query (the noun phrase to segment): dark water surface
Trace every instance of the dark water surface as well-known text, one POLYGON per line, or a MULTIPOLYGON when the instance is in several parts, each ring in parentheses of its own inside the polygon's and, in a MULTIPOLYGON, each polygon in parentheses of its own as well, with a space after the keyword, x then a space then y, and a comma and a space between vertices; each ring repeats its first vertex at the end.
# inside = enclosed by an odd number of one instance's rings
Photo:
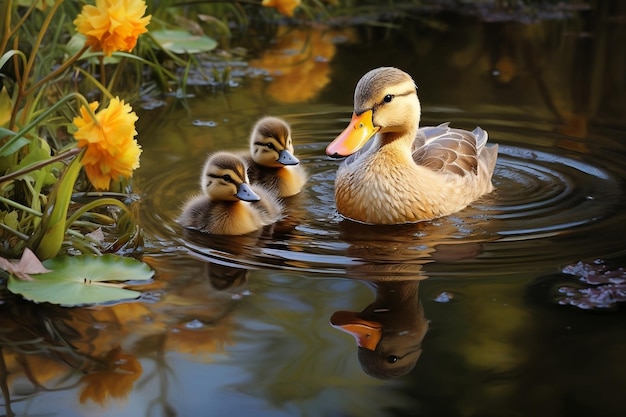
POLYGON ((569 19, 528 24, 479 21, 468 17, 437 15, 426 21, 411 21, 399 32, 371 29, 287 34, 248 66, 234 63, 236 86, 223 93, 199 86, 187 109, 179 106, 142 111, 140 137, 144 152, 134 186, 142 198, 136 207, 149 241, 144 258, 157 272, 142 301, 95 309, 64 310, 9 300, 4 304, 3 345, 13 408, 19 415, 170 416, 626 416, 626 330, 623 300, 626 296, 626 274, 618 269, 626 264, 626 73, 626 20, 606 14, 583 12, 569 19), (354 86, 364 72, 381 65, 395 65, 409 72, 418 84, 425 126, 451 120, 452 126, 469 129, 479 124, 501 148, 494 178, 496 191, 456 215, 420 224, 388 227, 358 225, 341 219, 334 208, 333 183, 338 161, 325 157, 324 148, 349 121, 354 86), (249 131, 257 118, 267 114, 284 117, 292 126, 297 154, 311 176, 302 194, 288 200, 289 217, 272 228, 254 236, 219 238, 184 231, 174 221, 185 198, 196 191, 204 156, 214 150, 246 148, 249 131), (354 338, 330 324, 356 315, 379 322, 383 332, 376 353, 357 348, 354 338), (574 275, 561 272, 566 266, 579 264, 574 275))

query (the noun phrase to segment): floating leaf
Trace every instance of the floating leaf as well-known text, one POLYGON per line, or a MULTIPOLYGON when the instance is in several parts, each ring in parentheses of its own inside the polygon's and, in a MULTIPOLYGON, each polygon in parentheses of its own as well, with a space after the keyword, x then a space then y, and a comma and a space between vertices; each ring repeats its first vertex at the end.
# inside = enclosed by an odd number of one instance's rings
POLYGON ((204 35, 194 35, 187 31, 181 30, 159 30, 157 31, 152 31, 151 35, 161 47, 170 51, 176 54, 194 54, 202 52, 207 52, 212 50, 217 46, 217 42, 213 39, 204 35))
POLYGON ((8 282, 8 289, 14 293, 20 294, 27 299, 37 302, 46 302, 68 306, 102 303, 140 297, 140 292, 122 288, 126 285, 118 281, 141 281, 150 279, 154 273, 147 264, 132 258, 108 254, 100 256, 90 255, 66 256, 50 259, 42 264, 53 272, 38 275, 33 281, 23 281, 11 275, 8 282))

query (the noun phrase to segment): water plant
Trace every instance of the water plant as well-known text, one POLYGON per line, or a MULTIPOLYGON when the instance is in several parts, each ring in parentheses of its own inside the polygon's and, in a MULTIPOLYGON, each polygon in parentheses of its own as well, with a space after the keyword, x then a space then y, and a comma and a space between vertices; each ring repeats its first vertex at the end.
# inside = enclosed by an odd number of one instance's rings
MULTIPOLYGON (((79 14, 74 2, 55 1, 33 2, 26 6, 22 2, 7 1, 1 6, 3 14, 0 64, 2 87, 0 94, 0 207, 2 253, 14 257, 30 247, 41 260, 53 258, 64 251, 100 255, 104 252, 117 250, 125 245, 138 245, 142 240, 129 209, 133 194, 127 181, 138 166, 141 149, 135 138, 137 117, 128 103, 113 94, 129 60, 144 61, 129 54, 135 47, 140 35, 146 32, 151 16, 145 15, 146 5, 143 0, 97 0, 95 5, 84 5, 79 14), (80 47, 70 55, 66 46, 76 42, 82 43, 80 47), (115 54, 117 59, 111 69, 106 60, 115 54), (80 196, 82 204, 76 202, 80 196)), ((60 265, 55 272, 69 271, 75 267, 60 265)))
MULTIPOLYGON (((40 259, 52 258, 60 252, 64 244, 80 248, 80 252, 99 253, 106 246, 89 234, 99 229, 110 229, 129 208, 119 198, 126 198, 128 192, 111 195, 102 194, 70 214, 70 204, 76 191, 102 191, 111 189, 111 184, 130 177, 139 164, 140 148, 134 139, 136 117, 129 106, 111 95, 122 64, 118 65, 108 86, 104 82, 107 72, 104 60, 115 52, 125 53, 134 49, 139 35, 145 32, 151 16, 142 17, 146 8, 144 1, 97 1, 95 6, 85 5, 78 15, 73 3, 57 0, 53 2, 33 2, 27 9, 18 2, 4 2, 0 66, 2 70, 2 109, 0 137, 0 193, 3 251, 14 256, 30 246, 40 259), (84 37, 83 46, 72 55, 67 56, 65 46, 74 35, 84 37), (98 101, 88 102, 87 95, 101 97, 107 104, 97 113, 98 101), (83 167, 90 183, 78 181, 83 167), (117 207, 117 213, 111 214, 96 209, 117 207), (72 30, 70 16, 76 16, 72 30), (93 57, 99 65, 92 65, 93 57)), ((128 229, 121 233, 127 242, 135 228, 127 222, 128 229)), ((114 189, 122 190, 124 186, 116 185, 114 189)))

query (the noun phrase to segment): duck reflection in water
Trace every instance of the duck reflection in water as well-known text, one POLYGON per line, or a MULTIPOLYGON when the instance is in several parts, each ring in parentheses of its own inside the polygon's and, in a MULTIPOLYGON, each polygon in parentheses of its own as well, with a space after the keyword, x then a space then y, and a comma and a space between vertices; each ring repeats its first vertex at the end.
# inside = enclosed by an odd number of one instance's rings
POLYGON ((349 277, 364 282, 375 290, 375 300, 359 312, 349 311, 337 311, 330 318, 331 325, 354 336, 357 347, 358 360, 365 373, 376 378, 386 379, 399 377, 407 374, 413 370, 422 353, 422 342, 429 328, 429 323, 419 298, 419 284, 428 277, 423 267, 432 262, 452 262, 476 257, 482 250, 481 244, 474 242, 457 242, 447 236, 454 236, 456 227, 454 222, 443 222, 435 227, 425 223, 397 225, 365 225, 346 220, 340 224, 344 239, 350 243, 348 254, 355 262, 345 270, 349 277))
POLYGON ((358 359, 364 371, 371 376, 384 379, 402 376, 410 372, 415 366, 422 352, 422 342, 428 330, 428 321, 425 317, 423 308, 418 296, 419 280, 387 281, 383 279, 369 283, 376 289, 376 297, 374 301, 360 312, 344 311, 337 311, 331 317, 331 324, 337 328, 351 334, 355 337, 358 350, 358 359))

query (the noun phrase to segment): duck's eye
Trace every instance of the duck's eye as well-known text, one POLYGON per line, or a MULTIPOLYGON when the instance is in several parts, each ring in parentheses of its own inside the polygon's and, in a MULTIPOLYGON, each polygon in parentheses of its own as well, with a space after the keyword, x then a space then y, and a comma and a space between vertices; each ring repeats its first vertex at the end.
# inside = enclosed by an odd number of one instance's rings
POLYGON ((389 355, 391 356, 387 356, 386 361, 391 364, 392 364, 398 361, 398 357, 394 355, 389 355))
POLYGON ((222 176, 222 179, 227 182, 233 182, 232 177, 230 175, 226 174, 222 176))
POLYGON ((267 143, 266 145, 268 149, 269 148, 271 150, 276 150, 276 148, 274 144, 270 142, 271 143, 267 143))
POLYGON ((388 103, 392 101, 393 97, 393 95, 389 94, 388 94, 384 96, 383 101, 386 103, 388 103))

